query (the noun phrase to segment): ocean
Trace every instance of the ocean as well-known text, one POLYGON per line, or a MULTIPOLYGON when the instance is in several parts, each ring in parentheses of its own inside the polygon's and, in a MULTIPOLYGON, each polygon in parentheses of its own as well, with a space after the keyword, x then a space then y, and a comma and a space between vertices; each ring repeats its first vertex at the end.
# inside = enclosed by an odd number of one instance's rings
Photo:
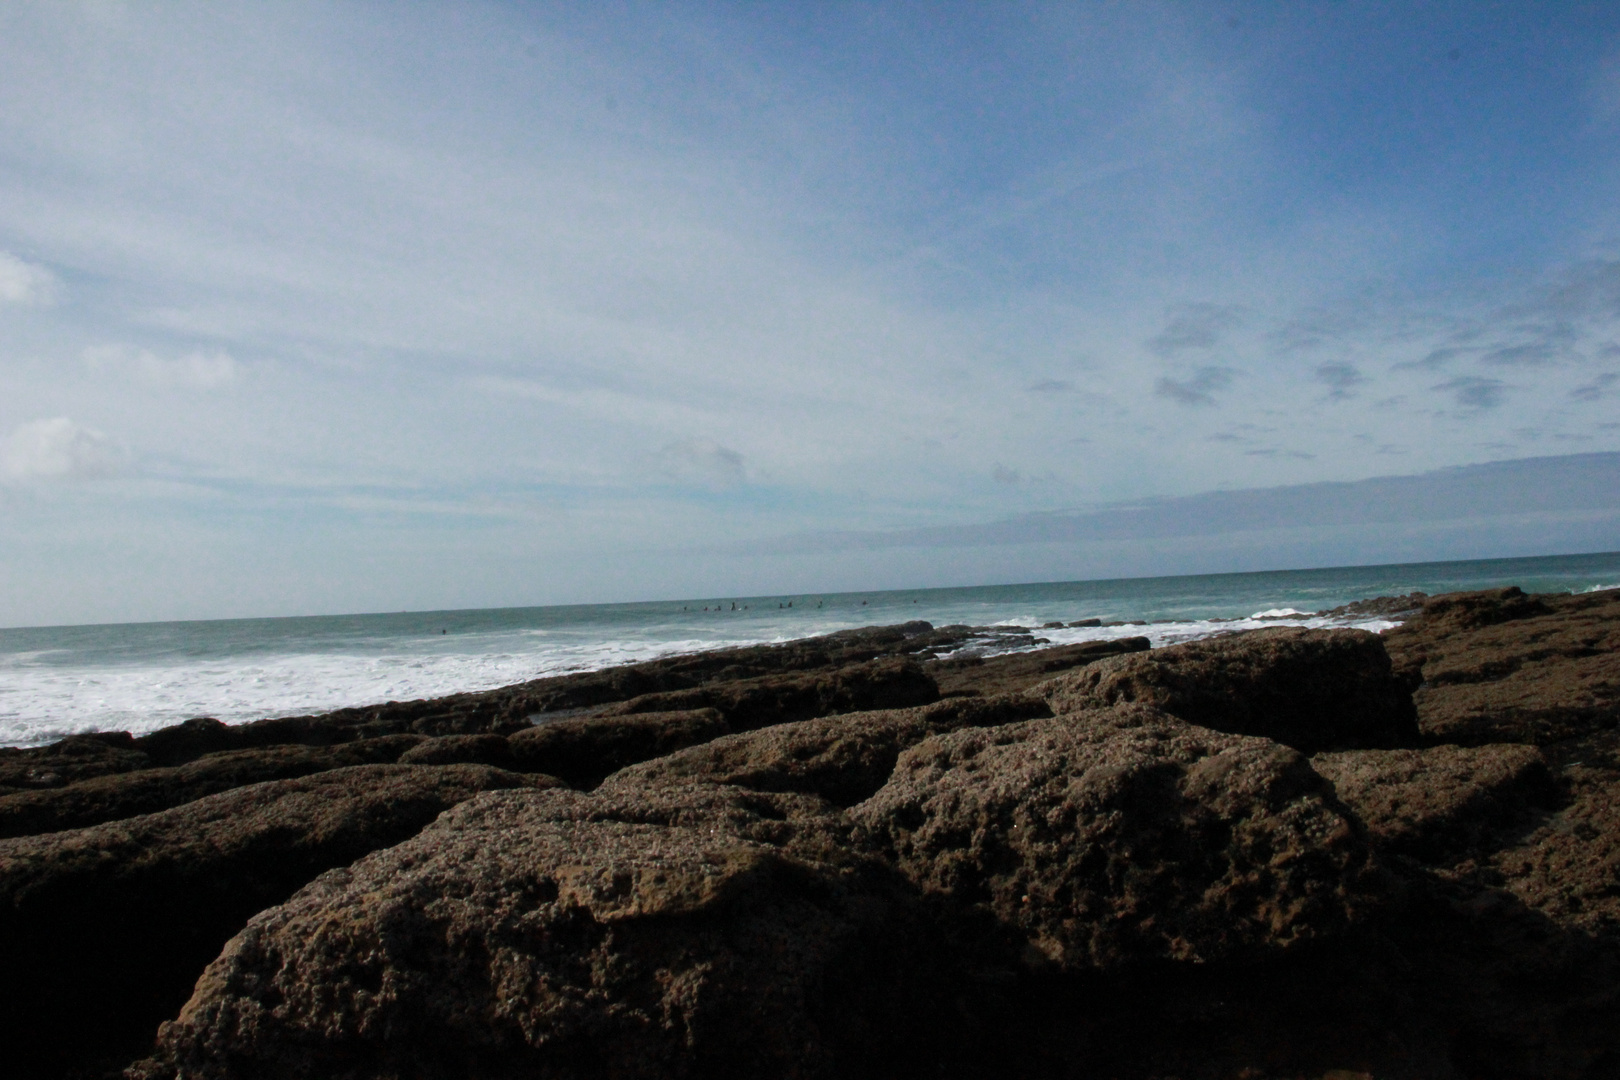
POLYGON ((1313 614, 1361 599, 1421 591, 1431 594, 1514 584, 1533 592, 1575 592, 1620 587, 1620 552, 1566 556, 877 592, 704 598, 659 602, 376 614, 0 629, 0 745, 37 745, 75 733, 110 730, 148 731, 196 716, 213 716, 228 723, 493 688, 530 679, 705 649, 789 640, 848 628, 922 620, 935 624, 1035 628, 1092 619, 1127 625, 1041 629, 1037 637, 1055 644, 1139 634, 1159 645, 1262 625, 1357 626, 1376 631, 1395 624, 1383 618, 1328 618, 1313 614))

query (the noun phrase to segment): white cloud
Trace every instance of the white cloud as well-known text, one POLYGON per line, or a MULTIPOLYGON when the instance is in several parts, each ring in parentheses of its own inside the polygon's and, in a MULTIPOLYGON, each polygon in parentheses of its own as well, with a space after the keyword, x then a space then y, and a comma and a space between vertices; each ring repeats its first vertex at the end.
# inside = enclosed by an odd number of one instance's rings
POLYGON ((154 385, 174 385, 205 389, 216 388, 233 383, 241 377, 241 365, 228 353, 217 350, 213 352, 193 351, 172 359, 165 359, 148 350, 121 345, 92 346, 84 350, 83 359, 92 370, 128 373, 154 385))
POLYGON ((57 291, 57 278, 44 267, 29 263, 7 252, 0 252, 0 302, 41 306, 54 302, 57 291))
POLYGON ((123 455, 118 446, 104 434, 62 417, 30 421, 18 426, 0 447, 0 476, 16 481, 39 480, 78 480, 99 478, 115 474, 122 465, 123 455))

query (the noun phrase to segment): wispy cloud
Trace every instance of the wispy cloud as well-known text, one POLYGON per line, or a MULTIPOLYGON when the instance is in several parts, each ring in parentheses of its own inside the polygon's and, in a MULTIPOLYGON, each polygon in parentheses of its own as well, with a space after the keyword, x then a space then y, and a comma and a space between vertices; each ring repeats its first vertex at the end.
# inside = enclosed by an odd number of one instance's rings
POLYGON ((723 488, 737 487, 746 482, 747 476, 742 453, 707 439, 690 438, 671 442, 664 447, 661 460, 662 470, 667 477, 685 482, 693 482, 723 488))
POLYGON ((86 366, 93 372, 116 375, 130 375, 154 385, 174 385, 205 389, 223 387, 239 381, 243 368, 229 353, 219 350, 208 352, 199 350, 168 358, 160 357, 152 351, 119 344, 92 346, 85 349, 82 355, 86 366))
POLYGON ((1148 340, 1147 346, 1150 351, 1162 357, 1167 357, 1189 350, 1208 350, 1219 344, 1223 333, 1241 324, 1241 310, 1235 306, 1199 302, 1177 305, 1168 312, 1166 324, 1161 331, 1148 340))
POLYGON ((104 434, 65 418, 60 417, 35 420, 20 425, 11 432, 0 446, 0 474, 11 481, 73 481, 103 478, 117 474, 124 462, 124 455, 120 447, 104 434))
POLYGON ((1232 383, 1233 372, 1228 368, 1210 366, 1198 369, 1189 377, 1181 379, 1162 377, 1156 381, 1154 391, 1157 396, 1184 405, 1212 405, 1216 402, 1215 393, 1228 387, 1232 383))
POLYGON ((1433 386, 1434 390, 1450 394, 1458 405, 1467 409, 1480 410, 1493 408, 1501 404, 1507 391, 1507 385, 1500 380, 1475 376, 1459 376, 1433 386))
POLYGON ((1339 362, 1331 362, 1318 365, 1314 372, 1316 379, 1328 387, 1330 399, 1339 401, 1346 400, 1353 396, 1355 388, 1368 380, 1354 364, 1339 362))
POLYGON ((55 275, 45 267, 25 261, 14 255, 0 250, 0 303, 7 303, 33 306, 50 304, 56 299, 59 283, 55 275))

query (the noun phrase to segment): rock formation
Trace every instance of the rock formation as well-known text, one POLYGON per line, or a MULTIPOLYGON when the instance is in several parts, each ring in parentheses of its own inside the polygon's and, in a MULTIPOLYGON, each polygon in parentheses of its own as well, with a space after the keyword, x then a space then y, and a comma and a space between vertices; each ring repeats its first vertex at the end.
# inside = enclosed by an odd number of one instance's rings
POLYGON ((1 755, 0 889, 0 1037, 8 1077, 222 1078, 787 1077, 1192 1077, 1595 1078, 1620 1074, 1620 593, 1567 597, 1494 592, 1379 599, 1356 609, 1407 618, 1392 632, 1261 630, 1148 651, 1141 637, 1041 650, 1034 634, 917 623, 538 680, 496 691, 233 726, 201 719, 138 738, 114 732, 1 755))

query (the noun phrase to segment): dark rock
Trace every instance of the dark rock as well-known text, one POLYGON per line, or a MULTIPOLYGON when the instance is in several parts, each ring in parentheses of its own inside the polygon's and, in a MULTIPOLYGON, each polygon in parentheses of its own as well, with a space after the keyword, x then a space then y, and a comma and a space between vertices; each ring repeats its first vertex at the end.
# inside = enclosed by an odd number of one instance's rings
POLYGON ((146 734, 135 740, 135 746, 155 762, 164 765, 182 763, 210 753, 243 748, 249 745, 243 738, 243 733, 212 717, 199 717, 146 734))
POLYGON ((1358 750, 1322 754, 1310 759, 1315 770, 1333 783, 1340 798, 1362 819, 1375 843, 1382 849, 1437 864, 1454 863, 1489 846, 1498 830, 1526 821, 1535 811, 1556 808, 1563 796, 1540 751, 1523 745, 1497 745, 1477 748, 1442 746, 1419 750, 1358 750))
POLYGON ((1409 691, 1392 674, 1391 662, 1379 637, 1363 631, 1272 628, 1188 642, 1134 655, 1102 660, 1043 685, 1045 694, 1057 714, 1132 702, 1156 707, 1191 723, 1229 733, 1261 736, 1285 743, 1307 754, 1333 749, 1410 747, 1419 743, 1415 713, 1409 691))
POLYGON ((904 750, 887 785, 850 814, 924 891, 985 910, 1026 939, 1030 960, 1064 970, 1113 969, 1160 960, 1203 962, 1273 954, 1342 932, 1369 898, 1372 880, 1365 838, 1302 754, 1276 743, 1194 727, 1153 709, 1131 706, 934 736, 904 750))
POLYGON ((204 756, 182 766, 144 769, 100 776, 55 789, 0 796, 0 838, 31 835, 84 827, 163 810, 248 784, 296 777, 354 765, 392 763, 421 740, 421 736, 401 735, 359 741, 336 747, 287 746, 223 752, 204 756))
POLYGON ((710 708, 717 710, 733 730, 739 731, 831 714, 927 704, 939 697, 936 684, 915 661, 884 658, 825 671, 773 675, 716 683, 691 689, 645 694, 604 710, 610 714, 625 714, 680 711, 710 708))
POLYGON ((1073 621, 1067 624, 1070 628, 1078 628, 1099 627, 1103 625, 1102 620, 1098 618, 1090 618, 1081 620, 1073 621))
POLYGON ((1146 651, 1150 648, 1150 639, 1138 636, 1065 645, 1044 649, 985 657, 972 655, 931 660, 924 664, 924 671, 934 679, 942 696, 973 694, 991 695, 1020 693, 1048 679, 1055 673, 1086 665, 1109 656, 1146 651))
POLYGON ((615 716, 595 716, 550 720, 511 736, 510 745, 518 768, 557 776, 577 787, 592 787, 608 775, 631 765, 704 743, 730 732, 731 728, 715 709, 700 709, 676 712, 660 712, 615 716))
POLYGON ((175 1013, 204 967, 253 914, 284 899, 321 872, 412 836, 444 810, 480 791, 547 782, 483 767, 367 765, 241 788, 159 813, 83 829, 0 841, 0 1034, 10 1077, 54 1077, 99 1063, 122 1063, 144 1051, 159 1021, 175 1013))
POLYGON ((404 753, 399 759, 401 764, 445 765, 450 764, 483 764, 503 768, 513 767, 514 759, 510 744, 506 736, 490 733, 466 735, 452 735, 423 739, 404 753))
POLYGON ((1330 609, 1317 612, 1317 616, 1346 618, 1351 617, 1405 617, 1417 613, 1429 598, 1428 594, 1418 591, 1397 596, 1384 596, 1356 601, 1330 609))
MULTIPOLYGON (((1543 914, 1588 940, 1601 939, 1620 952, 1620 770, 1612 763, 1620 740, 1610 731, 1588 741, 1587 751, 1606 749, 1610 760, 1603 761, 1600 753, 1582 754, 1590 760, 1568 765, 1561 776, 1569 788, 1567 803, 1513 843, 1494 852, 1481 871, 1487 884, 1499 886, 1533 910, 1543 914)), ((1620 1004, 1612 1015, 1620 1017, 1620 1004)))
POLYGON ((26 790, 57 788, 82 780, 150 767, 152 760, 137 748, 133 736, 126 731, 74 735, 48 746, 32 748, 0 748, 0 788, 26 790))
POLYGON ((1384 634, 1394 664, 1418 688, 1414 694, 1422 736, 1430 742, 1475 745, 1502 742, 1523 742, 1543 746, 1613 727, 1620 721, 1620 590, 1569 596, 1528 597, 1515 589, 1436 598, 1415 618, 1384 634))
POLYGON ((699 782, 733 785, 764 792, 798 792, 818 795, 839 806, 850 806, 872 795, 888 781, 900 752, 927 737, 969 726, 997 725, 1051 714, 1049 708, 1038 697, 955 698, 912 709, 853 713, 775 726, 731 735, 623 770, 608 779, 605 788, 626 795, 655 786, 699 782))
POLYGON ((158 1056, 131 1069, 132 1077, 317 1077, 463 1080, 468 1077, 882 1077, 938 1074, 950 1058, 959 1022, 950 1008, 948 963, 914 901, 888 869, 838 853, 839 819, 812 798, 699 786, 625 798, 557 792, 504 792, 463 805, 412 840, 321 878, 284 905, 258 915, 209 968, 177 1020, 161 1028, 158 1056))
POLYGON ((1548 614, 1550 610, 1543 598, 1527 595, 1518 586, 1473 592, 1445 594, 1426 600, 1416 616, 1431 628, 1452 631, 1473 629, 1548 614))

